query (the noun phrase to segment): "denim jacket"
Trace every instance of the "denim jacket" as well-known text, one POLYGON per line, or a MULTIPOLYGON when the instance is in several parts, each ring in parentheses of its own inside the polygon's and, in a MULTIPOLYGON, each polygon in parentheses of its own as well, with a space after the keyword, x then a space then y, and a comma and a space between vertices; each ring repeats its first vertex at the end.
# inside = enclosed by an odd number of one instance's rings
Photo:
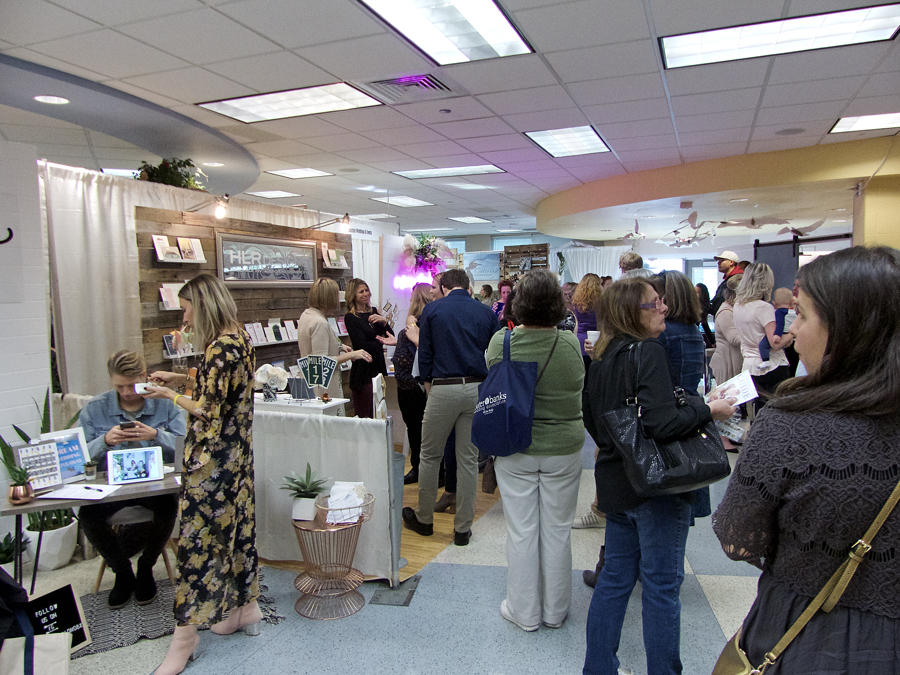
POLYGON ((674 322, 666 320, 666 330, 656 339, 664 346, 673 382, 691 394, 697 394, 699 385, 702 378, 705 364, 705 343, 697 326, 674 322))

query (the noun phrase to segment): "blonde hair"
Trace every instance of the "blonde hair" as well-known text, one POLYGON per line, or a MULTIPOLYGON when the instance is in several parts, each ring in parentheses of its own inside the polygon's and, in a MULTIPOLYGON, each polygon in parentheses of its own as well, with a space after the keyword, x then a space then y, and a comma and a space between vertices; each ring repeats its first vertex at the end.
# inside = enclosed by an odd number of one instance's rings
POLYGON ((135 352, 127 350, 120 350, 110 356, 107 364, 109 376, 117 375, 130 378, 138 378, 146 375, 146 365, 143 356, 135 352))
POLYGON ((193 329, 199 343, 205 349, 220 336, 228 332, 235 332, 241 330, 237 318, 237 308, 233 298, 221 280, 208 273, 203 273, 187 282, 179 291, 179 297, 190 302, 193 310, 193 329))
POLYGON ((592 273, 586 273, 578 284, 572 296, 572 305, 581 312, 596 311, 596 307, 603 292, 602 284, 599 275, 592 273))
POLYGON ((793 301, 793 295, 791 289, 784 287, 782 287, 775 290, 773 294, 773 304, 783 304, 791 305, 793 301))
POLYGON ((413 288, 408 315, 417 318, 419 317, 427 304, 433 301, 431 293, 432 289, 431 285, 423 282, 415 284, 413 288))
POLYGON ((736 291, 736 304, 741 305, 758 300, 769 301, 774 284, 774 275, 770 267, 763 263, 753 263, 744 270, 742 279, 736 291))
MULTIPOLYGON (((352 278, 347 284, 345 294, 346 302, 349 312, 355 315, 359 314, 356 301, 356 297, 360 287, 364 286, 371 291, 370 287, 364 280, 357 278, 352 278)), ((370 304, 363 311, 370 312, 372 308, 370 304)))
POLYGON ((308 299, 309 306, 321 311, 331 310, 338 306, 339 302, 339 289, 338 285, 333 279, 322 277, 314 282, 309 292, 308 299))

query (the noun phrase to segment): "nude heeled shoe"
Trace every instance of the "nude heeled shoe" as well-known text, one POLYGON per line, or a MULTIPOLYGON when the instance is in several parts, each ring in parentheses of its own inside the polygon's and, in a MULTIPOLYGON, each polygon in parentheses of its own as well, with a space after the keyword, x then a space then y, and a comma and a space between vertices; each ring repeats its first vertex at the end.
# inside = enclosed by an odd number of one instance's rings
POLYGON ((212 626, 209 630, 218 635, 229 635, 242 630, 246 636, 259 636, 262 616, 257 600, 249 604, 232 611, 226 619, 212 626))
POLYGON ((187 626, 183 627, 176 627, 174 635, 166 656, 162 663, 151 675, 177 675, 183 672, 189 662, 195 660, 199 655, 199 645, 200 639, 195 626, 187 626))

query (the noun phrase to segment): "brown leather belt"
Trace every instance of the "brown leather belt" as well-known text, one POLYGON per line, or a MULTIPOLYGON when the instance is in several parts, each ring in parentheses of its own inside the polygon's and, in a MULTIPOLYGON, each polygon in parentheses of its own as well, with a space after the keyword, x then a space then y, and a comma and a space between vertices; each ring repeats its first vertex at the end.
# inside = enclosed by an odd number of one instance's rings
POLYGON ((434 378, 431 383, 433 385, 454 385, 483 382, 487 376, 468 376, 466 377, 434 378))

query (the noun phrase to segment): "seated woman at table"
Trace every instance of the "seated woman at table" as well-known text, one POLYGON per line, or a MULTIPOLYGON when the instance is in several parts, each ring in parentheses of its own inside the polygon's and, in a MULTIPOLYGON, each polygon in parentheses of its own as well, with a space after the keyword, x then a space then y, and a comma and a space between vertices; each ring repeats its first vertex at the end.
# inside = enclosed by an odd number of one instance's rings
MULTIPOLYGON (((336 359, 338 364, 348 361, 362 360, 368 362, 372 361, 371 355, 363 349, 354 350, 342 344, 328 323, 326 316, 335 313, 339 308, 339 286, 333 279, 320 278, 315 281, 310 290, 308 298, 309 308, 302 313, 298 321, 298 344, 301 356, 322 355, 336 359)), ((330 384, 326 390, 332 398, 343 398, 340 370, 333 374, 330 384)), ((338 408, 338 416, 344 416, 344 406, 338 408)))
MULTIPOLYGON (((155 599, 157 591, 152 569, 172 532, 177 512, 177 499, 172 494, 106 503, 99 503, 82 506, 79 517, 85 535, 115 574, 115 582, 107 602, 111 609, 119 609, 128 604, 133 593, 139 606, 149 604, 155 599), (141 533, 145 535, 143 542, 136 541, 123 530, 118 536, 108 521, 117 511, 130 506, 143 506, 155 514, 149 527, 141 525, 141 533), (135 547, 141 543, 142 551, 135 576, 129 557, 136 552, 135 547), (131 546, 125 546, 127 538, 131 546)), ((108 361, 108 371, 113 389, 92 399, 80 412, 79 425, 83 428, 91 458, 105 467, 107 452, 112 449, 161 446, 165 462, 174 462, 176 437, 185 437, 186 419, 171 401, 147 399, 135 393, 134 384, 148 381, 143 356, 131 351, 123 350, 112 355, 108 361), (123 429, 120 424, 134 421, 134 427, 123 429)))
POLYGON ((355 413, 360 418, 374 418, 373 401, 372 378, 379 374, 387 375, 383 345, 377 340, 378 336, 394 335, 393 329, 388 325, 387 320, 370 305, 371 293, 367 283, 363 279, 354 278, 347 283, 345 297, 349 311, 345 316, 345 324, 354 349, 361 349, 372 355, 370 362, 358 360, 353 364, 350 375, 350 385, 355 413))

